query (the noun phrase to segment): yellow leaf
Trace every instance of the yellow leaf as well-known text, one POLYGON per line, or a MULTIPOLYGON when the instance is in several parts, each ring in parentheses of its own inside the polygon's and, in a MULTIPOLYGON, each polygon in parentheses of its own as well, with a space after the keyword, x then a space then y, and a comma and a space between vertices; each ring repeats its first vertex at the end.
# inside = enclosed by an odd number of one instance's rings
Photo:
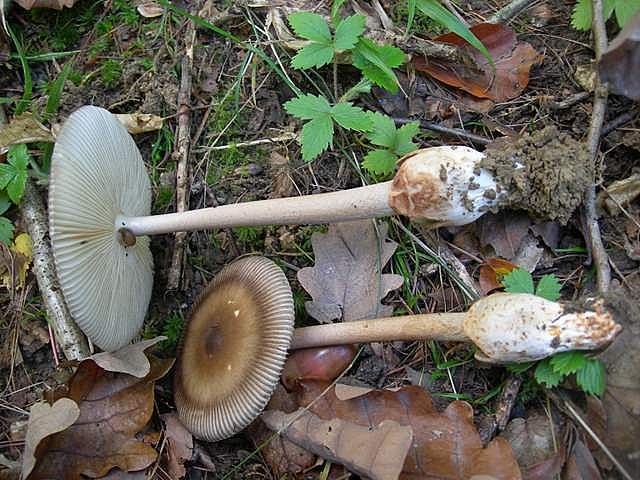
POLYGON ((12 274, 17 278, 17 285, 14 286, 19 289, 23 288, 26 280, 26 275, 33 258, 33 251, 31 237, 26 233, 17 235, 10 249, 13 254, 12 266, 8 265, 6 269, 0 276, 0 285, 10 289, 13 285, 12 274))

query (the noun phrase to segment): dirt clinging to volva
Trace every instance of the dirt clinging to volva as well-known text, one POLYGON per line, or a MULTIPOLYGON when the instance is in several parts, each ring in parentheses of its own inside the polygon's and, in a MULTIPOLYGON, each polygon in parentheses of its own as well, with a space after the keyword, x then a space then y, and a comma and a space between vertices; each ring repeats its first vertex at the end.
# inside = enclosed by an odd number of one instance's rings
POLYGON ((499 186, 507 190, 509 194, 502 197, 500 206, 525 210, 535 217, 548 220, 556 220, 563 224, 567 223, 574 211, 581 203, 586 190, 593 180, 593 172, 587 146, 566 134, 560 132, 554 127, 548 127, 531 134, 527 134, 517 139, 499 140, 488 146, 480 166, 493 173, 499 186))

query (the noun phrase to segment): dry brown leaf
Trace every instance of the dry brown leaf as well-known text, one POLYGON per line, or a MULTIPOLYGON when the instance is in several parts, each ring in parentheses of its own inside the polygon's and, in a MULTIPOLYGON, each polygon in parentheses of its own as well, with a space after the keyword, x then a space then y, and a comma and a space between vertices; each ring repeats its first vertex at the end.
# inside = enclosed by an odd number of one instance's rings
POLYGON ((148 348, 168 338, 164 336, 159 336, 154 338, 128 345, 114 352, 102 352, 89 357, 92 360, 105 371, 128 374, 138 378, 142 378, 149 374, 150 368, 150 364, 148 359, 144 352, 148 348))
POLYGON ((563 438, 562 429, 553 424, 546 414, 533 410, 527 414, 527 418, 516 418, 510 421, 502 435, 508 440, 518 461, 524 480, 544 480, 555 478, 562 470, 565 460, 565 447, 561 445, 559 451, 555 452, 555 443, 563 438))
POLYGON ((597 199, 599 207, 604 207, 610 215, 617 215, 621 213, 620 206, 624 207, 640 195, 640 174, 636 173, 625 179, 616 181, 607 187, 605 191, 600 192, 597 199))
POLYGON ((397 391, 375 390, 343 402, 337 398, 333 388, 319 398, 320 393, 325 389, 327 384, 308 382, 302 384, 303 388, 299 402, 300 406, 308 406, 311 413, 323 420, 337 419, 366 427, 374 427, 385 421, 394 421, 401 425, 411 426, 413 430, 413 442, 404 464, 400 478, 406 480, 430 478, 467 479, 477 475, 489 475, 499 479, 517 480, 521 478, 518 466, 508 442, 502 438, 497 438, 484 448, 473 422, 473 410, 468 403, 454 400, 442 414, 436 410, 429 395, 422 388, 414 386, 404 387, 397 391))
POLYGON ((582 441, 577 440, 573 447, 572 452, 568 459, 562 476, 562 480, 601 480, 602 478, 594 459, 590 451, 582 441))
POLYGON ((635 100, 640 100, 640 12, 630 20, 619 34, 615 37, 602 57, 599 64, 600 77, 603 82, 607 82, 610 89, 613 93, 624 95, 635 100))
POLYGON ((603 400, 603 405, 607 423, 603 441, 634 478, 640 478, 640 408, 640 321, 640 303, 636 295, 627 291, 618 293, 614 304, 618 305, 614 312, 616 320, 623 328, 613 343, 599 358, 606 364, 607 384, 603 400))
POLYGON ((477 223, 477 229, 478 237, 483 247, 490 245, 494 250, 496 256, 511 260, 515 257, 532 223, 530 218, 525 213, 505 210, 497 214, 488 213, 481 217, 477 223))
POLYGON ((400 287, 403 282, 402 276, 393 274, 382 274, 381 271, 390 259, 398 245, 387 238, 387 224, 379 225, 377 236, 374 220, 361 220, 330 225, 327 234, 317 233, 312 234, 312 244, 315 257, 315 266, 301 269, 298 273, 298 280, 314 300, 305 304, 309 314, 318 321, 327 323, 337 319, 347 321, 388 316, 392 313, 393 307, 381 304, 381 300, 392 290, 400 287))
POLYGON ((34 118, 32 114, 27 112, 15 118, 0 130, 0 149, 15 144, 38 142, 53 142, 54 140, 50 131, 34 118))
POLYGON ((15 0, 16 3, 25 9, 30 10, 34 8, 46 8, 50 9, 61 10, 65 7, 71 8, 75 4, 76 0, 15 0))
POLYGON ((127 129, 130 134, 136 134, 160 130, 163 125, 163 118, 153 114, 137 113, 131 114, 113 114, 127 129))
POLYGON ((177 479, 181 478, 186 474, 186 470, 184 466, 185 462, 191 460, 193 453, 193 438, 190 432, 180 422, 176 413, 161 414, 161 417, 165 424, 166 451, 167 461, 166 469, 172 479, 177 479))
MULTIPOLYGON (((256 447, 264 445, 261 451, 262 456, 269 467, 275 478, 297 478, 316 464, 317 456, 281 436, 273 437, 273 433, 259 417, 255 422, 250 425, 247 431, 256 447)), ((288 413, 296 410, 298 406, 292 396, 286 392, 282 385, 278 384, 267 406, 267 410, 276 410, 288 413)))
POLYGON ((148 2, 145 2, 137 6, 137 10, 140 14, 142 16, 146 18, 153 18, 161 16, 164 14, 164 8, 156 2, 152 1, 148 2))
POLYGON ((480 289, 483 295, 487 295, 494 290, 503 287, 503 285, 498 277, 504 276, 517 267, 518 266, 501 258, 487 258, 480 268, 479 281, 480 289))
POLYGON ((436 41, 462 47, 475 61, 475 65, 449 62, 437 59, 415 56, 412 61, 416 70, 430 75, 446 84, 463 90, 479 98, 487 98, 501 102, 518 97, 528 84, 530 67, 538 60, 538 55, 532 46, 525 42, 519 42, 511 29, 500 24, 483 23, 469 28, 487 48, 495 62, 495 69, 479 51, 471 47, 465 40, 453 33, 449 33, 436 38, 436 41))
POLYGON ((153 412, 154 400, 153 390, 155 380, 163 376, 172 365, 173 360, 160 360, 151 358, 151 371, 143 380, 129 375, 104 371, 92 360, 84 360, 68 383, 68 391, 64 396, 76 402, 80 410, 80 416, 70 427, 48 437, 38 445, 35 455, 37 460, 33 470, 27 478, 31 480, 50 479, 80 480, 83 476, 98 477, 106 475, 112 468, 117 467, 124 471, 137 471, 145 468, 155 461, 157 453, 151 446, 137 439, 135 435, 147 425, 153 412))
POLYGON ((324 420, 304 409, 288 414, 275 410, 265 411, 261 417, 267 426, 274 431, 284 430, 283 434, 291 441, 316 454, 335 463, 340 463, 356 474, 375 480, 393 480, 399 478, 405 458, 412 444, 412 429, 408 426, 403 426, 394 421, 386 420, 372 426, 363 426, 337 418, 324 420))
POLYGON ((31 407, 25 442, 25 450, 23 456, 23 460, 21 477, 26 478, 36 465, 36 450, 41 441, 52 435, 68 428, 77 420, 80 415, 80 410, 75 402, 68 398, 61 398, 51 405, 45 402, 40 402, 35 404, 31 407))

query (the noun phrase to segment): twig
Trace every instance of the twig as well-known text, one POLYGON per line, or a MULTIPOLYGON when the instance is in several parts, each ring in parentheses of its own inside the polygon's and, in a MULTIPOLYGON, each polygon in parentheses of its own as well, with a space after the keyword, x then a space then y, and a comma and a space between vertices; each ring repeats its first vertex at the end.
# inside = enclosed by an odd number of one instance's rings
POLYGON ((49 321, 52 323, 55 332, 55 336, 68 360, 79 360, 89 356, 89 350, 86 339, 73 319, 64 301, 60 287, 57 281, 53 259, 48 237, 48 225, 42 201, 31 181, 27 180, 25 192, 20 205, 20 210, 33 244, 33 250, 34 260, 33 267, 49 321))
MULTIPOLYGON (((466 131, 462 129, 446 127, 435 123, 422 120, 420 120, 420 127, 426 129, 452 136, 460 137, 481 145, 486 145, 492 142, 493 140, 466 131)), ((396 123, 401 125, 415 121, 415 120, 407 118, 402 118, 394 117, 393 119, 396 123)))
POLYGON ((623 125, 629 122, 638 116, 639 112, 637 108, 633 108, 628 111, 623 113, 603 126, 601 136, 606 136, 623 125))
POLYGON ((489 18, 488 23, 503 23, 507 20, 509 20, 517 15, 531 3, 532 3, 532 0, 514 0, 502 8, 491 17, 489 18))
MULTIPOLYGON (((189 194, 188 182, 189 174, 190 134, 191 112, 190 108, 192 79, 191 73, 193 64, 193 52, 195 40, 195 28, 189 20, 186 34, 185 45, 185 54, 182 59, 181 66, 181 83, 178 95, 178 119, 177 138, 173 156, 178 162, 176 172, 176 212, 182 212, 188 210, 189 194)), ((184 247, 187 236, 187 232, 176 232, 175 237, 173 254, 167 280, 167 290, 174 290, 178 288, 182 274, 184 247)))
POLYGON ((199 148, 192 150, 195 152, 214 151, 221 150, 225 150, 233 148, 247 147, 260 145, 265 144, 269 144, 279 142, 283 142, 296 139, 297 135, 293 132, 289 132, 282 135, 276 137, 259 139, 255 140, 224 145, 199 147, 199 148))
MULTIPOLYGON (((585 194, 584 205, 584 211, 585 223, 593 260, 596 270, 598 292, 604 292, 608 290, 611 279, 611 271, 608 257, 601 238, 596 209, 596 193, 595 188, 596 184, 595 180, 585 194)), ((587 143, 591 155, 592 169, 596 175, 596 163, 599 151, 599 144, 602 126, 604 119, 608 94, 606 85, 601 84, 599 76, 596 71, 596 79, 592 114, 587 143)), ((593 14, 592 27, 594 38, 595 59, 597 64, 606 48, 607 42, 604 20, 602 13, 602 0, 592 0, 592 10, 593 14)))

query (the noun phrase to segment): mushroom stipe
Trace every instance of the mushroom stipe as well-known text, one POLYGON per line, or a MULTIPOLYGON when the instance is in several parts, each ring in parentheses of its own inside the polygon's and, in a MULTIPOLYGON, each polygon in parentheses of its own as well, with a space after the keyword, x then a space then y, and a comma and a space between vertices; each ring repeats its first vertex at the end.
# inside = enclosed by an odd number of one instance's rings
MULTIPOLYGON (((149 215, 151 202, 150 184, 140 153, 130 135, 112 114, 98 107, 86 106, 74 112, 61 128, 53 151, 49 200, 52 247, 61 287, 70 310, 78 325, 97 346, 105 350, 114 350, 127 344, 140 332, 148 306, 152 284, 152 260, 146 235, 227 227, 275 225, 323 224, 400 214, 432 226, 469 224, 488 211, 509 205, 527 209, 526 199, 535 191, 543 191, 549 208, 539 212, 566 220, 585 190, 584 180, 590 175, 555 175, 553 183, 546 180, 554 168, 554 148, 547 148, 545 155, 537 155, 536 149, 552 145, 549 133, 541 141, 533 137, 507 147, 490 149, 485 153, 463 146, 442 146, 418 150, 401 159, 397 174, 392 181, 332 193, 257 201, 162 215, 149 215), (528 160, 546 169, 529 168, 528 160)), ((577 141, 564 137, 559 155, 571 155, 573 171, 588 170, 589 159, 577 141)))
POLYGON ((431 339, 453 341, 472 341, 479 349, 475 356, 480 360, 499 363, 538 360, 559 352, 575 349, 599 349, 611 342, 621 329, 601 300, 590 300, 578 305, 557 303, 533 295, 500 293, 476 301, 466 313, 447 313, 405 316, 322 325, 293 330, 294 311, 292 294, 283 272, 273 261, 257 256, 243 258, 228 265, 213 280, 194 307, 179 350, 176 376, 175 397, 178 413, 185 426, 198 438, 215 441, 234 435, 256 418, 265 406, 279 378, 288 349, 317 347, 375 341, 412 340, 431 339))

